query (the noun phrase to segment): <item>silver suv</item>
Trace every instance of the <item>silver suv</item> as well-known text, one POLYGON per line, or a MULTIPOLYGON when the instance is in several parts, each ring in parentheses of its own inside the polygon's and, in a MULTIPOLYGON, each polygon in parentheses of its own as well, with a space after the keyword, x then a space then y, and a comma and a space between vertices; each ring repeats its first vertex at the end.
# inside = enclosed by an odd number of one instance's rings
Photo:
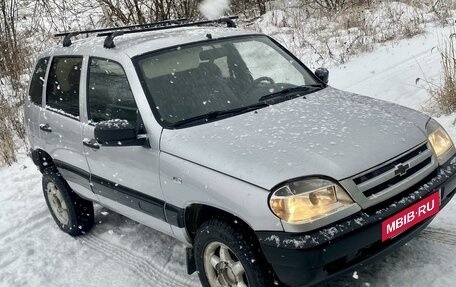
POLYGON ((235 23, 229 17, 213 21, 190 22, 179 20, 126 27, 58 34, 63 37, 63 47, 55 47, 40 55, 30 82, 29 97, 25 111, 32 158, 43 175, 43 192, 48 207, 60 229, 74 236, 90 231, 94 221, 93 201, 101 205, 187 243, 188 273, 198 271, 203 287, 238 286, 263 287, 278 284, 289 286, 307 286, 319 283, 399 247, 423 230, 456 193, 456 163, 453 142, 441 126, 426 115, 397 105, 341 91, 328 86, 328 71, 322 68, 313 73, 293 55, 268 36, 235 28, 235 23), (71 42, 71 37, 87 33, 98 33, 96 37, 71 42))

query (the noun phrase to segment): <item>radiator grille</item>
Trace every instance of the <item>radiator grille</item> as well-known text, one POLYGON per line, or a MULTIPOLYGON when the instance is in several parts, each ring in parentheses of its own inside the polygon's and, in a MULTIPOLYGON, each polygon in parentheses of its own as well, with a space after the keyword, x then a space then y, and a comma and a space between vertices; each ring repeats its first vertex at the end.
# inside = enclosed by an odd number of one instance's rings
POLYGON ((384 191, 391 187, 396 185, 414 175, 418 175, 419 173, 423 173, 423 177, 427 175, 426 171, 432 167, 432 152, 428 147, 426 143, 392 160, 361 175, 354 177, 353 181, 361 192, 367 197, 371 197, 384 191))

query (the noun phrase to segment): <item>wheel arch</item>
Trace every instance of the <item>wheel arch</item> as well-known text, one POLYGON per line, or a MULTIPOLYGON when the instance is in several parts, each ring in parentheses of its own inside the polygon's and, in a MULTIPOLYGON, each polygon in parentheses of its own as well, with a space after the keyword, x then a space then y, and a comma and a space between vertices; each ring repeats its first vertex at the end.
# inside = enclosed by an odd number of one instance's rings
POLYGON ((215 218, 217 218, 232 224, 234 225, 238 224, 253 234, 254 234, 254 230, 246 221, 230 212, 224 210, 217 207, 211 206, 204 204, 195 203, 190 205, 185 208, 184 216, 185 226, 186 230, 191 242, 193 243, 196 233, 199 227, 206 221, 215 218))
POLYGON ((35 165, 37 166, 41 173, 43 173, 45 169, 51 167, 55 167, 55 164, 53 158, 45 151, 41 149, 35 149, 31 151, 31 157, 35 165))

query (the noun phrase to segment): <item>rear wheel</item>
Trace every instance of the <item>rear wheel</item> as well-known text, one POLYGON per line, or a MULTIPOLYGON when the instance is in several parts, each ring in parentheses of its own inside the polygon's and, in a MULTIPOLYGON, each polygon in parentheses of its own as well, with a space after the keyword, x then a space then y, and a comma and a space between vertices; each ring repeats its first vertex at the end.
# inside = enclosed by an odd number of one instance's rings
POLYGON ((202 224, 196 235, 194 247, 197 268, 199 272, 200 279, 204 287, 266 287, 273 286, 273 272, 265 260, 257 243, 253 234, 240 224, 229 224, 217 219, 212 219, 202 224))
POLYGON ((43 173, 42 183, 44 196, 49 210, 54 220, 61 230, 73 236, 77 236, 89 231, 92 228, 94 220, 94 214, 93 203, 78 196, 69 186, 56 169, 52 168, 47 168, 43 173))

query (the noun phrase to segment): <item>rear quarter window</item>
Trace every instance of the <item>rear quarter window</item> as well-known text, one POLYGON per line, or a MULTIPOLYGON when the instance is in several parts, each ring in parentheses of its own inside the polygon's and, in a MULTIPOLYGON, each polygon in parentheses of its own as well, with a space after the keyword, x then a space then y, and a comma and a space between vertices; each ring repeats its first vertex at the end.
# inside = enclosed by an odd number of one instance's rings
POLYGON ((29 98, 32 103, 40 106, 42 105, 42 101, 43 89, 45 81, 45 77, 47 66, 49 61, 49 57, 39 59, 36 66, 33 74, 31 79, 29 93, 29 98))

